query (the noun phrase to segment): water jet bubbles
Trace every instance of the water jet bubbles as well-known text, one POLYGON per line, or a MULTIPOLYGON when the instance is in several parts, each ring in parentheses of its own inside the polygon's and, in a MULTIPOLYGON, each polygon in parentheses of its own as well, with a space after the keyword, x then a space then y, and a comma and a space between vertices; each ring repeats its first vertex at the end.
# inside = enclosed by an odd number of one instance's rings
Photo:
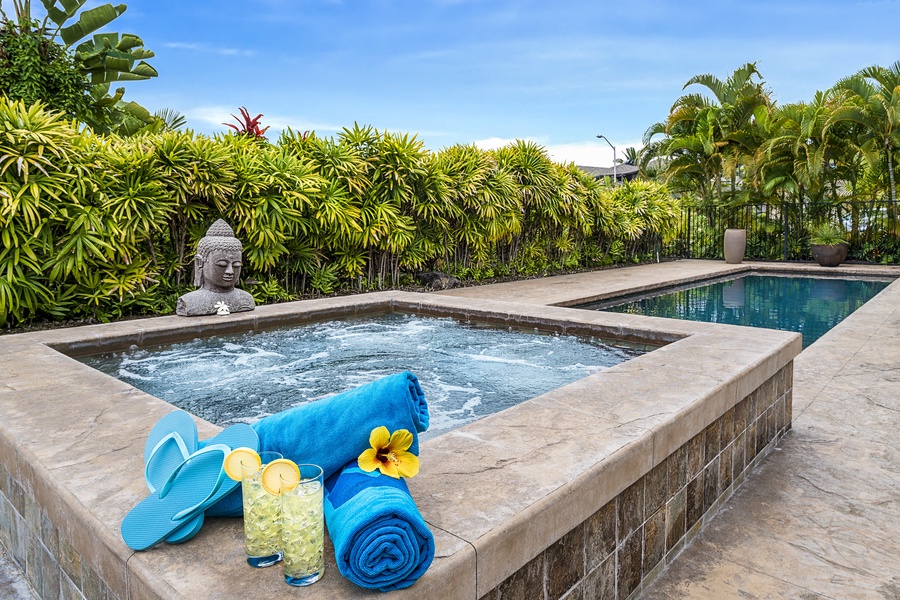
POLYGON ((433 415, 429 437, 566 384, 589 373, 594 368, 621 362, 622 358, 597 356, 581 337, 532 335, 533 321, 523 327, 509 321, 491 328, 471 317, 465 327, 460 319, 395 314, 308 324, 293 330, 256 331, 253 338, 220 334, 215 346, 182 346, 183 355, 160 355, 159 349, 146 356, 120 357, 112 362, 110 368, 124 367, 143 378, 129 377, 129 383, 218 424, 243 420, 252 422, 272 413, 351 389, 390 374, 408 370, 418 375, 433 415), (201 358, 211 361, 211 367, 194 366, 201 358), (254 365, 235 367, 236 360, 254 365), (173 374, 183 369, 189 370, 180 377, 173 374), (590 367, 560 368, 578 364, 590 367))
POLYGON ((136 352, 139 348, 139 346, 135 344, 133 344, 128 347, 128 351, 131 352, 136 352))

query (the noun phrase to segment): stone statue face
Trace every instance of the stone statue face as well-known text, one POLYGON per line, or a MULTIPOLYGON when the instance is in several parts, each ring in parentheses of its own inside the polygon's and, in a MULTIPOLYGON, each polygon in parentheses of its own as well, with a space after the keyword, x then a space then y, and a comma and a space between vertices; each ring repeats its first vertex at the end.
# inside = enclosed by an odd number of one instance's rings
POLYGON ((242 264, 241 259, 241 252, 226 250, 213 250, 208 255, 202 266, 202 288, 215 292, 228 292, 233 290, 240 276, 242 264))

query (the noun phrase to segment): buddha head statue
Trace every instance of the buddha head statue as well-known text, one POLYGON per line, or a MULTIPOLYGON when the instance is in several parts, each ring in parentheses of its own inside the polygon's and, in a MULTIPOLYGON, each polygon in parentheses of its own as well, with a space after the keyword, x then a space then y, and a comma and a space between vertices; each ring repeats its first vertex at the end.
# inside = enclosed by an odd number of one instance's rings
POLYGON ((235 236, 230 226, 221 219, 212 224, 205 235, 198 243, 194 266, 194 285, 210 291, 223 293, 233 290, 239 278, 242 265, 242 244, 235 236))

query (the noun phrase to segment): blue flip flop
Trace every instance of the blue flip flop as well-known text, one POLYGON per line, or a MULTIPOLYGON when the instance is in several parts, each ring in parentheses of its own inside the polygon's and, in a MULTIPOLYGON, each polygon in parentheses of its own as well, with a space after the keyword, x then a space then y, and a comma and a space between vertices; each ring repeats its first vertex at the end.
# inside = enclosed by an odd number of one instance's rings
MULTIPOLYGON (((149 491, 153 493, 163 486, 175 469, 198 449, 198 432, 194 421, 190 414, 182 410, 179 410, 168 414, 158 421, 149 434, 144 450, 145 478, 149 491)), ((186 542, 200 532, 205 516, 201 513, 165 540, 174 544, 186 542)))
POLYGON ((237 483, 227 477, 223 468, 224 458, 233 449, 225 445, 213 444, 195 452, 177 466, 158 491, 145 498, 128 513, 121 524, 121 534, 126 544, 131 548, 139 551, 146 550, 161 542, 193 520, 207 508, 232 491, 237 483))
MULTIPOLYGON (((230 426, 212 438, 198 442, 201 448, 211 444, 225 444, 232 448, 247 447, 259 452, 259 438, 257 432, 248 424, 239 423, 230 426)), ((240 517, 243 513, 242 495, 239 482, 235 482, 233 490, 207 509, 206 516, 213 517, 240 517)))

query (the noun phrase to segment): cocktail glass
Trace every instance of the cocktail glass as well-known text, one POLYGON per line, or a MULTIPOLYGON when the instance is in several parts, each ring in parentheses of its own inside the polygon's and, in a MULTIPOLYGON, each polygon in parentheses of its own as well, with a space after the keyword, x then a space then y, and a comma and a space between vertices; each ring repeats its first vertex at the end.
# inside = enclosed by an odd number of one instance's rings
POLYGON ((243 466, 242 473, 243 514, 247 562, 253 567, 261 568, 271 566, 282 560, 281 507, 280 497, 266 492, 261 483, 261 471, 271 461, 282 458, 282 454, 275 452, 259 452, 261 463, 260 468, 243 466))
POLYGON ((300 464, 299 466, 301 476, 299 484, 292 489, 283 491, 281 495, 282 509, 282 544, 284 560, 283 564, 285 581, 290 585, 297 586, 309 585, 319 580, 324 574, 324 520, 323 501, 324 495, 323 472, 320 466, 300 464))

